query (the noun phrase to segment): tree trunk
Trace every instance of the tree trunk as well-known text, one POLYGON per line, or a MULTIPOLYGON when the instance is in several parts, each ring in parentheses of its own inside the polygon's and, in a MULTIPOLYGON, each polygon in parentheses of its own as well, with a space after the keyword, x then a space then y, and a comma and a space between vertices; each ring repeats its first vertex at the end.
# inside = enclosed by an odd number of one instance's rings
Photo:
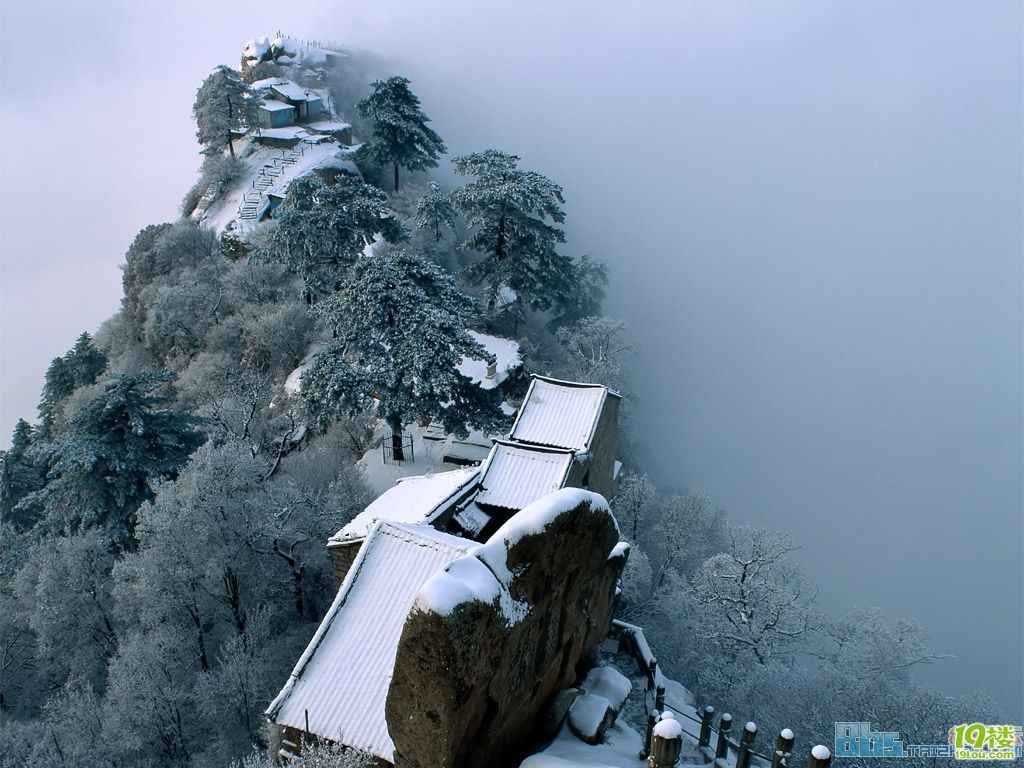
POLYGON ((292 545, 287 553, 279 546, 279 541, 275 539, 272 544, 272 551, 284 559, 290 568, 293 581, 293 590, 297 615, 301 618, 305 616, 304 605, 304 600, 302 582, 304 574, 304 565, 300 565, 297 560, 293 555, 293 551, 296 544, 292 545))
POLYGON ((392 430, 392 440, 393 460, 398 461, 404 461, 404 452, 402 438, 402 421, 400 415, 394 414, 386 421, 392 430))
POLYGON ((498 231, 495 254, 496 258, 496 262, 500 262, 504 258, 505 240, 506 218, 503 214, 499 220, 498 231))
POLYGON ((205 637, 202 621, 197 609, 194 605, 188 611, 195 625, 197 633, 197 643, 201 666, 204 671, 208 671, 210 667, 206 648, 205 637))
POLYGON ((394 191, 397 193, 399 190, 399 166, 397 162, 394 165, 394 191))
POLYGON ((227 141, 229 150, 232 158, 235 159, 235 155, 231 135, 231 126, 233 123, 233 107, 230 95, 226 96, 228 107, 228 120, 227 141))

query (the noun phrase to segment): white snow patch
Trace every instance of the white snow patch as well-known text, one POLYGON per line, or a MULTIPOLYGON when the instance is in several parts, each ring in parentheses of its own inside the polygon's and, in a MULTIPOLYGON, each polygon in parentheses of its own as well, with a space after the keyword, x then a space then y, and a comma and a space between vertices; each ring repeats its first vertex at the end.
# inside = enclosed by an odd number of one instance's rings
POLYGON ((271 47, 270 42, 266 36, 260 36, 247 42, 243 51, 243 57, 250 60, 259 61, 263 60, 269 52, 271 47))
POLYGON ((780 733, 780 735, 783 739, 787 739, 787 740, 795 738, 794 732, 788 728, 784 728, 780 733))
POLYGON ((582 687, 587 693, 601 697, 607 701, 613 710, 618 712, 631 692, 632 686, 629 679, 613 668, 608 666, 601 666, 593 669, 589 672, 583 683, 582 687))
POLYGON ((831 758, 831 751, 824 745, 819 745, 812 747, 811 753, 817 760, 825 760, 831 758))
POLYGON ((613 708, 608 700, 602 696, 591 693, 586 693, 573 701, 568 714, 569 719, 575 732, 590 740, 596 740, 605 721, 610 716, 610 712, 613 708))
POLYGON ((671 739, 680 738, 684 732, 682 726, 678 721, 673 718, 666 718, 659 721, 655 726, 653 730, 653 735, 666 739, 671 739))
POLYGON ((565 724, 552 743, 542 752, 529 757, 521 763, 521 768, 642 768, 647 762, 638 757, 643 741, 641 735, 620 720, 606 732, 604 743, 594 746, 587 745, 575 737, 565 724))
POLYGON ((541 533, 560 515, 586 502, 593 512, 606 511, 610 514, 608 503, 603 496, 587 490, 574 488, 565 488, 554 492, 530 504, 512 517, 494 534, 488 543, 504 540, 505 548, 510 548, 527 536, 541 533))
POLYGON ((630 551, 630 546, 628 542, 620 541, 613 548, 607 559, 610 560, 614 560, 627 557, 630 551))
POLYGON ((531 605, 513 599, 508 589, 516 574, 509 570, 507 560, 509 550, 527 536, 543 532, 557 517, 585 503, 594 512, 603 511, 610 516, 607 502, 599 495, 585 490, 569 488, 556 491, 534 502, 513 516, 484 544, 477 546, 427 581, 417 597, 417 607, 425 611, 434 611, 442 615, 451 615, 461 603, 476 601, 496 605, 510 627, 529 614, 531 605))

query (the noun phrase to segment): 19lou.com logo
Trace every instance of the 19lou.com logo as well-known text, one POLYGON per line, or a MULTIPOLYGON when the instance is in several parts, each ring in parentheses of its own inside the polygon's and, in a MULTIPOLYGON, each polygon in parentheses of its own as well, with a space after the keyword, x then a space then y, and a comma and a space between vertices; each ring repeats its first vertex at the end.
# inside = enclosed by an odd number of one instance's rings
POLYGON ((962 724, 949 728, 947 744, 907 744, 896 731, 872 731, 870 722, 835 722, 835 758, 852 757, 918 758, 923 757, 945 757, 957 760, 1013 760, 1022 758, 1022 727, 1018 725, 997 725, 978 723, 962 724))

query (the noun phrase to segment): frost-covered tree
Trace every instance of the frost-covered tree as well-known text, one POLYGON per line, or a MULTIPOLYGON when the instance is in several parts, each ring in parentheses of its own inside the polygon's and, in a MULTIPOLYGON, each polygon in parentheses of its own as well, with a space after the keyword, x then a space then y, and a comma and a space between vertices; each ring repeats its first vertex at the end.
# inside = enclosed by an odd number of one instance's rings
MULTIPOLYGON (((129 650, 110 662, 112 685, 124 675, 135 675, 137 644, 173 638, 184 673, 165 682, 190 706, 181 730, 170 732, 191 755, 200 749, 225 758, 218 763, 211 758, 197 763, 222 765, 260 739, 262 712, 310 634, 309 622, 321 616, 332 586, 329 562, 321 541, 367 502, 356 469, 333 462, 330 477, 317 483, 295 466, 296 479, 264 480, 266 464, 241 441, 229 440, 219 445, 208 443, 195 452, 176 480, 161 485, 153 501, 140 507, 136 532, 137 548, 125 554, 114 569, 112 578, 119 625, 130 628, 129 650), (217 728, 204 727, 203 722, 217 722, 217 728)), ((170 705, 159 690, 147 690, 143 699, 161 708, 153 713, 163 729, 162 707, 170 705)), ((131 754, 140 747, 126 742, 120 747, 131 754)), ((299 464, 317 451, 311 449, 296 460, 299 464)), ((115 690, 117 701, 128 691, 115 690)))
POLYGON ((405 229, 388 206, 386 193, 348 175, 340 175, 335 183, 329 184, 313 174, 297 180, 289 186, 287 198, 275 212, 277 225, 271 229, 258 255, 263 260, 285 263, 291 271, 302 278, 309 296, 332 292, 341 286, 351 266, 377 235, 390 243, 406 239, 405 229))
POLYGON ((471 234, 463 245, 483 254, 483 259, 471 265, 466 272, 472 281, 484 287, 488 310, 494 311, 503 286, 515 292, 518 301, 536 310, 548 310, 573 291, 575 274, 571 259, 558 253, 557 245, 566 239, 560 226, 564 221, 562 188, 541 174, 518 168, 519 157, 492 149, 485 151, 455 158, 452 165, 460 175, 477 177, 451 193, 452 204, 466 219, 471 234))
POLYGON ((32 551, 33 543, 27 535, 5 522, 0 521, 0 722, 5 719, 3 715, 22 710, 30 710, 38 705, 41 686, 38 678, 39 670, 35 640, 30 625, 31 610, 26 610, 26 605, 20 601, 15 585, 15 576, 28 559, 32 551))
POLYGON ((257 98, 251 89, 243 82, 239 73, 225 65, 219 65, 203 82, 197 92, 193 108, 193 113, 197 126, 196 136, 205 154, 220 154, 226 146, 233 158, 235 155, 230 132, 247 128, 254 124, 257 98))
POLYGON ((624 357, 633 350, 633 344, 625 338, 626 322, 609 317, 584 317, 572 326, 558 329, 555 338, 566 354, 565 376, 572 380, 602 383, 621 392, 625 389, 625 378, 622 365, 624 357))
POLYGON ((808 585, 799 568, 787 559, 788 554, 797 549, 787 536, 762 529, 729 525, 727 550, 708 558, 691 577, 692 597, 697 610, 701 641, 713 644, 724 661, 765 666, 773 657, 790 657, 817 625, 820 618, 812 607, 816 591, 808 585))
MULTIPOLYGON (((293 768, 369 768, 377 762, 370 756, 340 745, 311 743, 302 745, 302 756, 289 760, 287 764, 293 768)), ((264 752, 257 752, 240 761, 232 763, 231 768, 278 768, 278 759, 264 752)))
POLYGON ((361 151, 373 162, 384 166, 393 165, 395 193, 399 190, 399 167, 414 171, 437 167, 437 158, 447 150, 440 136, 426 124, 431 121, 420 108, 420 101, 409 88, 409 79, 395 75, 386 80, 373 82, 371 94, 358 103, 359 115, 373 120, 373 134, 361 151))
POLYGON ((198 717, 192 695, 196 661, 191 646, 174 626, 161 626, 148 633, 132 633, 125 637, 115 658, 111 661, 108 685, 102 708, 102 743, 124 759, 122 764, 141 765, 187 765, 195 746, 192 734, 199 730, 198 717))
POLYGON ((632 544, 638 542, 641 532, 653 526, 657 499, 657 489, 646 474, 642 475, 627 471, 623 476, 616 495, 611 503, 613 512, 623 533, 632 544))
POLYGON ((491 431, 504 422, 496 391, 482 389, 457 370, 463 356, 493 362, 493 357, 467 333, 467 324, 477 309, 473 301, 459 292, 450 276, 425 258, 401 251, 378 254, 357 264, 353 277, 339 292, 318 305, 318 316, 335 332, 335 340, 315 361, 302 378, 302 395, 311 411, 326 423, 340 414, 356 412, 371 406, 371 396, 378 399, 378 415, 391 427, 396 453, 400 456, 403 425, 413 420, 438 419, 449 432, 465 434, 467 425, 491 431))
POLYGON ((44 536, 36 542, 14 580, 15 588, 22 605, 32 608, 27 612, 28 623, 36 639, 36 656, 46 685, 58 684, 72 675, 98 685, 102 683, 107 664, 117 651, 118 635, 114 618, 110 573, 117 552, 108 537, 94 529, 67 536, 44 536))

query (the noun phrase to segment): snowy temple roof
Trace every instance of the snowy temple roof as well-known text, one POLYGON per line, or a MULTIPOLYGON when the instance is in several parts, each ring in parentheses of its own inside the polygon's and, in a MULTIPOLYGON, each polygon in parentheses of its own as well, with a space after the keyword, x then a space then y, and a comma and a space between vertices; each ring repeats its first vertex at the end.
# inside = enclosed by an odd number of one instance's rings
POLYGON ((286 80, 278 77, 271 77, 269 78, 265 78, 255 81, 250 84, 250 88, 256 91, 267 89, 275 85, 278 85, 287 82, 286 80))
POLYGON ((519 510, 540 498, 563 487, 573 461, 572 451, 533 446, 521 445, 504 441, 496 441, 488 461, 484 464, 480 481, 481 489, 474 499, 479 503, 514 510, 519 510))
POLYGON ((580 451, 588 450, 606 399, 610 396, 618 398, 618 394, 602 385, 569 382, 535 375, 510 433, 511 440, 580 451))
POLYGON ((385 705, 402 628, 419 590, 430 577, 470 549, 475 543, 423 526, 400 525, 381 520, 370 532, 332 605, 283 688, 267 710, 268 717, 278 724, 305 731, 307 712, 309 733, 339 742, 393 762, 394 745, 387 730, 385 705))
POLYGON ((294 111, 295 107, 280 101, 272 100, 268 100, 259 105, 263 109, 270 111, 292 110, 294 111))
POLYGON ((270 86, 271 90, 283 98, 296 101, 317 100, 320 98, 317 94, 310 92, 298 85, 289 81, 284 81, 270 86))
POLYGON ((366 537, 377 520, 386 520, 397 523, 420 524, 429 523, 437 512, 443 511, 451 501, 475 481, 480 472, 478 466, 451 471, 403 478, 394 486, 380 496, 329 540, 328 546, 346 543, 366 537))

